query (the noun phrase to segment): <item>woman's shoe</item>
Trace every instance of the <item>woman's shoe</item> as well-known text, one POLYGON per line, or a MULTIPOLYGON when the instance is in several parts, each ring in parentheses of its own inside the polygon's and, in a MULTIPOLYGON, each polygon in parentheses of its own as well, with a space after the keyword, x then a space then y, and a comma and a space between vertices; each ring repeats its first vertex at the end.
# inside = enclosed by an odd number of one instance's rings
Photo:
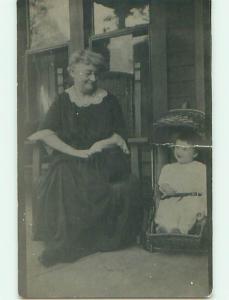
POLYGON ((45 250, 39 258, 38 258, 41 264, 46 267, 50 267, 59 263, 71 263, 76 261, 81 258, 97 252, 99 250, 92 247, 90 249, 88 248, 73 248, 71 249, 45 250))
POLYGON ((51 267, 61 262, 60 255, 60 254, 56 252, 58 251, 47 251, 45 250, 38 258, 39 262, 44 266, 47 267, 51 267))

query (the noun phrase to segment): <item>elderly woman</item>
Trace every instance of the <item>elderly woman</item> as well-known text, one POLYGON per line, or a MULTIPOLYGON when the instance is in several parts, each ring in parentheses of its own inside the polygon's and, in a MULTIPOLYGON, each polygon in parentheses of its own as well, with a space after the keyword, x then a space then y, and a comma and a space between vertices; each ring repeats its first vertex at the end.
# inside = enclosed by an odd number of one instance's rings
POLYGON ((139 230, 141 210, 138 181, 130 174, 129 165, 128 148, 125 140, 126 136, 122 112, 116 98, 104 90, 97 87, 97 73, 103 64, 103 58, 100 54, 87 50, 72 54, 70 59, 69 72, 74 81, 74 85, 61 94, 50 108, 38 131, 29 138, 33 140, 40 140, 53 149, 52 160, 47 174, 40 180, 38 195, 38 200, 42 209, 40 213, 40 224, 39 233, 41 238, 45 243, 45 249, 40 257, 41 263, 46 266, 50 266, 60 262, 70 262, 96 251, 109 251, 125 247, 134 241, 139 230))

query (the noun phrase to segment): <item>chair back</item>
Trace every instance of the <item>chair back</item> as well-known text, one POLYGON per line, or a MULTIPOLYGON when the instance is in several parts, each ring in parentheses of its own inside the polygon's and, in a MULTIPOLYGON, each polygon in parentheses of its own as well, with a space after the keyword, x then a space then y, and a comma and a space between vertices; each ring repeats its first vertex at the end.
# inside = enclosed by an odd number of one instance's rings
POLYGON ((99 87, 103 88, 115 96, 116 96, 122 109, 126 126, 127 128, 128 137, 133 136, 134 130, 134 104, 133 100, 134 90, 134 78, 133 74, 126 73, 122 72, 115 72, 111 71, 107 72, 101 74, 98 83, 99 87))

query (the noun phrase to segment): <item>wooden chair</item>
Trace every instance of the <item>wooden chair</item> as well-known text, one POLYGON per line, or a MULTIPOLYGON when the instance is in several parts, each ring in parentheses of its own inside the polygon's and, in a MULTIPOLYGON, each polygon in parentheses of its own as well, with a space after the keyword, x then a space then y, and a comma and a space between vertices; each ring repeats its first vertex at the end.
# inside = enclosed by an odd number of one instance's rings
POLYGON ((128 137, 134 136, 135 125, 135 121, 134 96, 134 78, 133 74, 126 73, 122 72, 117 72, 112 71, 108 72, 105 72, 100 75, 98 82, 98 86, 106 90, 115 96, 118 100, 123 112, 128 135, 128 137))

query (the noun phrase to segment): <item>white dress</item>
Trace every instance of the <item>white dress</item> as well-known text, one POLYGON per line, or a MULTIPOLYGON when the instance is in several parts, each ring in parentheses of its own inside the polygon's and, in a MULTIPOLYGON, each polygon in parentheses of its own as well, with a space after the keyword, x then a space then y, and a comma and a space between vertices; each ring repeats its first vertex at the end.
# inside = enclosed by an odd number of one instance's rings
POLYGON ((207 215, 206 183, 206 167, 204 164, 197 161, 193 161, 186 164, 174 163, 166 165, 162 168, 159 180, 159 187, 165 184, 167 184, 178 193, 198 192, 202 194, 202 196, 194 196, 176 197, 160 200, 158 209, 156 215, 155 221, 158 225, 163 226, 169 233, 173 229, 179 229, 183 234, 187 234, 196 221, 197 215, 199 213, 207 215))

